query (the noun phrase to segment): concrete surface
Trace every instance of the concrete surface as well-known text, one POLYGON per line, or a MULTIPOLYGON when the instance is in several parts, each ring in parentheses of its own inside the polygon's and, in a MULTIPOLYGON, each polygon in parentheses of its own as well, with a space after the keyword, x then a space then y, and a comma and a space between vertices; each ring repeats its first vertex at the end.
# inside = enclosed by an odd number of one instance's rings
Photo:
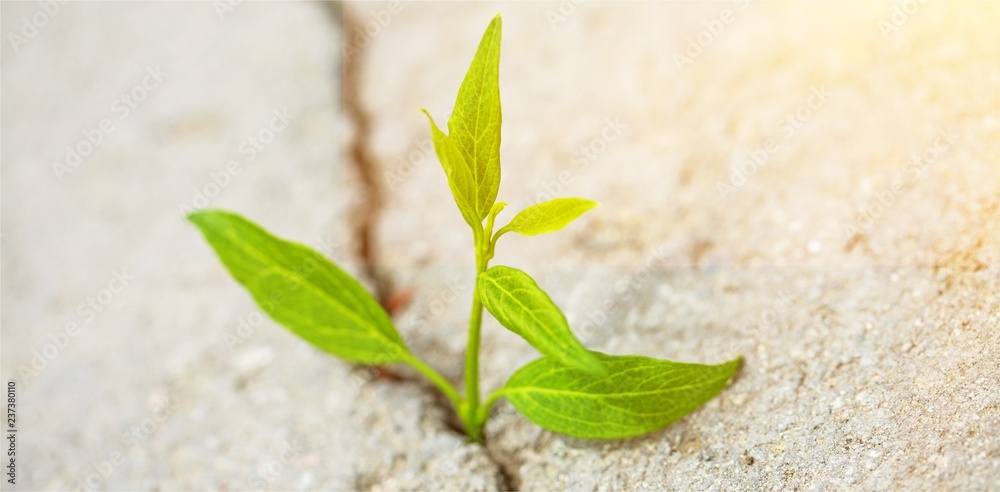
MULTIPOLYGON (((464 225, 448 199, 444 180, 433 157, 404 168, 398 159, 420 149, 428 131, 414 108, 425 104, 438 120, 446 117, 480 31, 497 10, 505 15, 500 82, 504 113, 501 199, 511 202, 505 217, 546 195, 588 197, 603 203, 579 224, 551 237, 504 237, 495 262, 520 267, 533 274, 563 308, 580 337, 597 350, 715 363, 743 353, 747 363, 733 385, 712 403, 661 433, 624 442, 584 442, 542 431, 501 402, 487 428, 488 446, 521 488, 534 490, 877 489, 982 490, 1000 487, 1000 399, 993 383, 1000 378, 998 279, 1000 260, 1000 114, 1000 38, 991 27, 1000 12, 990 4, 926 4, 896 26, 895 4, 691 3, 580 3, 574 9, 565 3, 430 6, 403 11, 372 47, 366 79, 382 161, 402 170, 383 224, 383 256, 417 298, 400 325, 440 339, 449 354, 460 354, 467 301, 448 302, 441 289, 455 278, 469 291, 470 257, 464 225), (688 40, 719 26, 702 53, 676 64, 674 54, 690 55, 688 40), (753 156, 765 164, 742 167, 753 156)), ((490 321, 484 329, 484 387, 495 388, 517 367, 537 356, 524 342, 490 321)), ((448 357, 434 363, 460 375, 448 357)))
POLYGON ((445 429, 440 410, 418 386, 367 382, 369 375, 311 349, 258 314, 248 296, 224 272, 195 230, 181 218, 183 206, 234 208, 282 235, 314 245, 353 269, 344 216, 351 189, 344 184, 343 144, 344 121, 340 114, 340 30, 325 8, 316 4, 244 4, 218 15, 215 4, 93 3, 64 5, 28 43, 15 50, 5 35, 42 8, 36 3, 4 3, 3 92, 3 374, 19 383, 19 481, 14 490, 234 490, 353 489, 373 486, 434 488, 450 476, 451 485, 490 487, 490 463, 445 429), (115 125, 83 163, 58 179, 51 165, 104 117, 115 125), (290 112, 287 125, 254 155, 241 145, 271 125, 275 110, 290 112), (132 109, 119 98, 142 83, 148 67, 165 72, 160 83, 148 79, 148 94, 132 109), (228 162, 236 160, 240 171, 226 175, 228 162), (422 470, 443 469, 439 478, 422 470), (128 283, 113 281, 117 271, 128 283), (92 297, 100 311, 85 304, 92 297))
MULTIPOLYGON (((501 88, 504 111, 502 199, 512 203, 504 217, 548 194, 594 198, 604 204, 561 234, 534 238, 504 237, 496 261, 529 271, 563 309, 580 338, 596 350, 714 363, 743 353, 747 364, 723 395, 664 431, 626 441, 586 442, 542 431, 501 401, 487 427, 487 447, 469 445, 449 427, 448 410, 426 384, 382 379, 317 352, 256 313, 249 297, 227 276, 194 229, 181 220, 181 207, 218 206, 237 210, 281 235, 312 244, 353 272, 360 271, 346 217, 361 185, 345 164, 339 71, 344 33, 325 6, 310 3, 174 4, 68 3, 16 49, 9 37, 42 9, 39 3, 2 4, 2 299, 3 377, 18 383, 18 484, 10 489, 163 490, 453 490, 872 489, 983 490, 1000 488, 1000 298, 1000 66, 999 8, 987 3, 908 4, 638 3, 405 4, 385 17, 386 2, 350 5, 362 22, 384 20, 365 41, 360 97, 372 115, 372 145, 391 196, 380 224, 378 250, 385 270, 412 300, 396 317, 413 350, 458 383, 471 283, 468 238, 435 159, 426 150, 427 127, 420 106, 444 121, 483 27, 498 10, 505 15, 501 88), (60 179, 52 165, 106 117, 114 124, 90 155, 60 179), (292 117, 252 158, 243 145, 285 110, 292 117), (233 159, 241 165, 213 199, 194 200, 233 159), (132 108, 120 98, 145 83, 147 96, 132 108), (703 50, 685 51, 702 30, 703 50)), ((537 353, 489 320, 484 327, 483 387, 494 388, 537 353)))

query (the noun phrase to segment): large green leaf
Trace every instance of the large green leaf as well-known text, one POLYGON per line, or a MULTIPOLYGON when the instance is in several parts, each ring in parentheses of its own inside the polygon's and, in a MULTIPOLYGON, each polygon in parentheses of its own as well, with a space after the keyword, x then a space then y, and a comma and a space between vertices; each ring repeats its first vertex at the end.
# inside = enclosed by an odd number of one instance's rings
POLYGON ((529 236, 553 232, 561 229, 584 213, 597 206, 597 202, 579 198, 558 198, 530 206, 517 214, 510 223, 499 231, 500 235, 509 231, 529 236))
POLYGON ((739 366, 740 358, 718 365, 687 364, 638 356, 612 356, 593 352, 608 370, 605 376, 596 376, 573 369, 549 357, 541 358, 519 369, 500 391, 525 417, 542 427, 575 437, 599 439, 614 439, 635 436, 658 430, 679 419, 717 395, 726 385, 739 366))
POLYGON ((408 352, 404 342, 387 314, 370 294, 355 280, 319 253, 303 245, 279 239, 255 224, 235 214, 222 211, 204 211, 190 214, 187 218, 198 227, 233 277, 248 289, 263 311, 293 332, 322 350, 351 361, 370 364, 383 364, 403 361, 408 352))
POLYGON ((543 354, 562 364, 593 374, 604 374, 605 370, 599 360, 574 337, 563 314, 545 292, 524 271, 504 266, 494 266, 479 275, 477 283, 480 297, 484 306, 502 325, 522 337, 543 354))
POLYGON ((499 90, 499 67, 502 21, 499 13, 491 22, 485 31, 473 60, 460 87, 452 115, 448 122, 449 136, 457 145, 471 171, 477 190, 475 208, 479 221, 486 217, 497 196, 500 180, 501 108, 499 90))
POLYGON ((482 220, 477 209, 477 185, 473 177, 472 173, 461 152, 452 139, 440 130, 429 113, 425 109, 424 112, 431 124, 432 138, 437 156, 444 170, 453 196, 461 214, 468 224, 475 229, 481 227, 482 220))

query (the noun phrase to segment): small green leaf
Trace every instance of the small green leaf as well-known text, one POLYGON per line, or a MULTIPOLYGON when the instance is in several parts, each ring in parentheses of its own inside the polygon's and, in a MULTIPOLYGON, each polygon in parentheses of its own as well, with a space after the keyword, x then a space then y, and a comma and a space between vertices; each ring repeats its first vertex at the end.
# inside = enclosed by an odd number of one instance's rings
POLYGON ((465 159, 453 140, 439 129, 431 116, 426 110, 422 110, 429 119, 435 151, 447 177, 448 183, 456 203, 463 217, 471 227, 476 228, 481 226, 482 218, 478 216, 477 205, 477 187, 472 174, 465 159))
POLYGON ((516 232, 523 235, 530 236, 553 232, 561 229, 584 213, 597 206, 597 202, 579 198, 558 198, 531 206, 523 210, 514 217, 509 224, 501 229, 498 234, 502 234, 509 231, 516 232))
POLYGON ((502 325, 522 337, 542 353, 564 365, 597 375, 605 373, 603 366, 573 335, 563 314, 544 291, 524 272, 514 268, 503 266, 493 266, 478 276, 479 295, 484 306, 502 325))
POLYGON ((608 370, 605 376, 596 376, 570 368, 548 357, 536 360, 518 370, 500 391, 526 418, 545 428, 575 437, 593 439, 619 439, 645 434, 662 428, 684 416, 717 395, 724 388, 739 366, 740 358, 718 365, 688 364, 637 356, 612 356, 592 351, 608 370))
MULTIPOLYGON (((507 206, 507 202, 497 202, 492 207, 487 217, 487 224, 484 230, 487 236, 488 235, 492 234, 493 229, 497 215, 507 206)), ((488 243, 488 253, 490 258, 492 259, 494 243, 488 243)), ((485 237, 485 241, 490 241, 491 237, 485 237)))
POLYGON ((255 224, 235 214, 222 211, 204 211, 188 214, 188 219, 198 227, 233 277, 248 289, 262 310, 291 331, 322 350, 350 361, 369 364, 383 364, 406 361, 409 354, 401 337, 387 314, 370 294, 355 280, 319 253, 303 245, 279 239, 255 224))
POLYGON ((493 205, 487 217, 495 219, 498 214, 508 205, 507 202, 498 202, 493 205))
POLYGON ((499 13, 491 22, 485 31, 473 60, 460 87, 452 115, 448 123, 449 135, 460 150, 470 170, 477 189, 475 208, 480 223, 488 214, 497 196, 500 180, 501 107, 499 89, 499 67, 502 21, 499 13))

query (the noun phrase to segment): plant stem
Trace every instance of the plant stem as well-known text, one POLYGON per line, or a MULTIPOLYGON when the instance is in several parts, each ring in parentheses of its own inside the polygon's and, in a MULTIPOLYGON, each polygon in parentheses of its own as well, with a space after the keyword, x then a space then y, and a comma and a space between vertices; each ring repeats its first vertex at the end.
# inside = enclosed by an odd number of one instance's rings
MULTIPOLYGON (((481 442, 480 422, 478 417, 480 401, 480 395, 478 385, 479 376, 478 363, 483 306, 478 290, 478 279, 474 284, 472 309, 470 316, 468 341, 466 355, 465 373, 467 412, 464 418, 469 439, 474 442, 481 442)), ((476 278, 486 270, 488 260, 485 256, 481 244, 476 244, 476 278)))
POLYGON ((485 423, 489 410, 499 398, 503 397, 505 388, 500 388, 489 395, 483 405, 479 409, 479 414, 476 418, 480 424, 485 423))
MULTIPOLYGON (((488 214, 485 227, 481 229, 473 225, 473 231, 476 259, 476 275, 474 279, 473 300, 469 324, 469 332, 466 355, 465 376, 466 387, 464 405, 460 415, 466 425, 468 438, 473 442, 482 442, 481 427, 485 420, 485 411, 481 411, 481 397, 478 384, 479 380, 478 362, 480 345, 480 336, 483 312, 483 306, 478 287, 478 278, 488 267, 489 262, 495 254, 495 240, 492 236, 496 217, 504 208, 507 204, 503 202, 493 204, 488 214)), ((496 399, 491 394, 491 401, 496 399)))
POLYGON ((443 392, 458 412, 461 407, 461 398, 456 388, 451 384, 439 373, 418 358, 410 354, 406 354, 406 362, 422 374, 443 392))

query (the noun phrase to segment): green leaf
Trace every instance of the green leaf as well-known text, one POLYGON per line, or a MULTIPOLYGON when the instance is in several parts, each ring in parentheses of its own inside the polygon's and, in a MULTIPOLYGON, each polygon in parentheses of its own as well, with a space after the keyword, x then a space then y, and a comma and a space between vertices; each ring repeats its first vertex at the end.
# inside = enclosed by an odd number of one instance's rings
POLYGON ((740 358, 718 365, 688 364, 637 356, 612 356, 592 351, 608 370, 605 376, 596 376, 570 368, 548 357, 536 360, 518 370, 500 391, 525 417, 544 428, 575 437, 593 439, 616 439, 641 435, 660 429, 677 420, 716 396, 724 388, 739 366, 740 358))
POLYGON ((248 289, 262 310, 291 331, 322 350, 350 361, 369 364, 383 364, 406 361, 409 354, 401 337, 387 314, 370 294, 355 280, 319 253, 303 245, 279 239, 255 224, 235 214, 222 211, 204 211, 188 214, 188 219, 198 227, 233 277, 248 289))
POLYGON ((523 210, 514 217, 509 224, 497 232, 501 235, 510 231, 529 236, 553 232, 561 229, 584 213, 597 206, 597 202, 579 198, 558 198, 531 206, 523 210))
POLYGON ((456 143, 470 169, 477 190, 475 208, 480 223, 488 214, 497 196, 500 180, 501 108, 499 90, 499 67, 502 21, 499 13, 487 27, 473 60, 460 87, 454 108, 448 124, 450 138, 456 143))
POLYGON ((507 202, 498 202, 493 205, 488 215, 489 218, 495 219, 498 214, 508 205, 507 202))
POLYGON ((564 365, 597 375, 605 373, 605 369, 596 357, 583 346, 573 335, 563 314, 548 296, 529 275, 520 270, 504 266, 495 266, 478 275, 478 290, 483 305, 502 325, 522 337, 542 353, 564 365))
POLYGON ((453 140, 439 129, 431 116, 426 110, 422 110, 427 117, 430 123, 435 151, 447 177, 449 187, 461 214, 468 224, 475 229, 481 227, 482 218, 478 216, 477 203, 477 187, 472 174, 465 159, 453 140))

